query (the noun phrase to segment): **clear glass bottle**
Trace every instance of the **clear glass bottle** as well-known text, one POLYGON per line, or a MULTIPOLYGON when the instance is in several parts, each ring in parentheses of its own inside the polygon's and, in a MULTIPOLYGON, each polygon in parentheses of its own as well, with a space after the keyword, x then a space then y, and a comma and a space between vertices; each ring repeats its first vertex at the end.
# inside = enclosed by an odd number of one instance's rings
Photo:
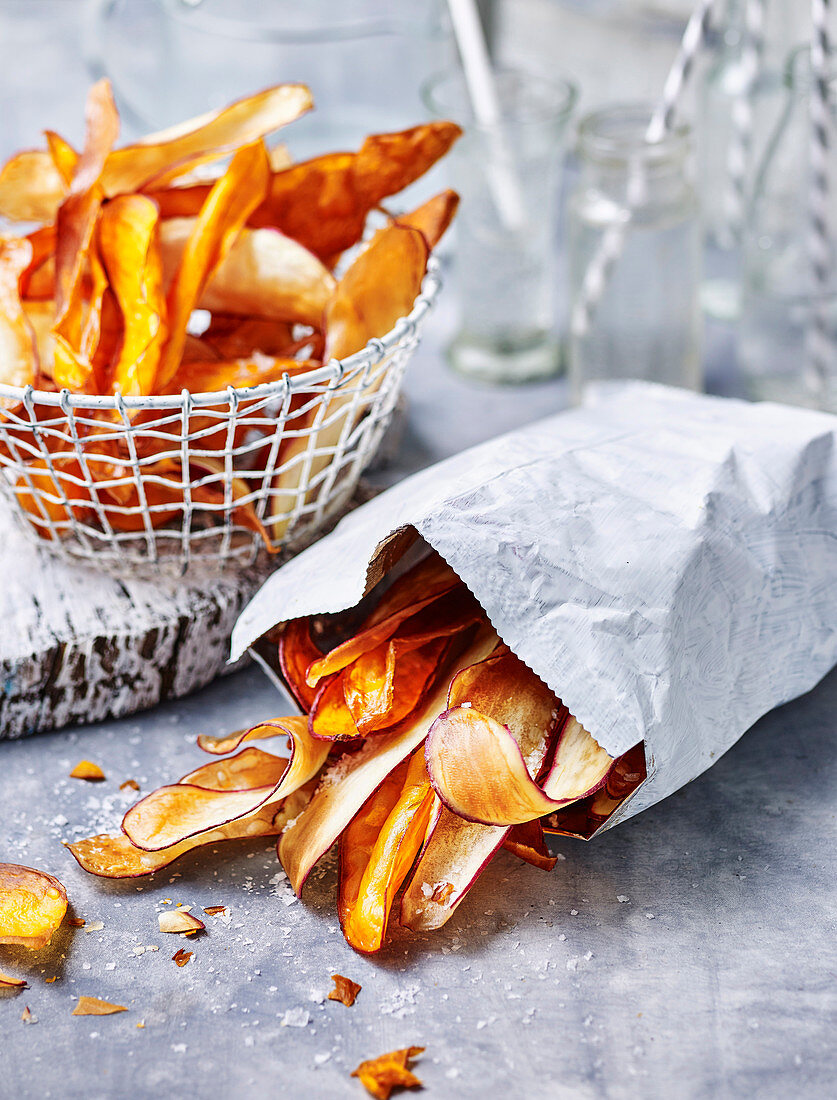
POLYGON ((748 396, 837 411, 837 197, 837 75, 830 80, 831 95, 832 139, 829 157, 830 205, 824 216, 830 221, 831 283, 824 289, 814 285, 809 249, 811 164, 810 75, 810 51, 805 47, 792 53, 785 74, 786 102, 756 177, 750 214, 745 227, 743 247, 743 295, 738 354, 748 396), (815 309, 824 317, 832 340, 831 369, 826 378, 814 377, 806 370, 806 332, 815 309))
POLYGON ((698 297, 701 266, 701 242, 696 195, 690 178, 690 128, 677 126, 656 144, 644 140, 652 109, 644 105, 625 105, 596 112, 583 120, 579 132, 580 175, 569 205, 569 267, 571 302, 569 365, 573 401, 579 401, 585 384, 597 380, 638 378, 696 389, 701 388, 701 316, 698 297), (611 255, 601 280, 601 293, 590 295, 589 266, 598 263, 604 252, 611 255))

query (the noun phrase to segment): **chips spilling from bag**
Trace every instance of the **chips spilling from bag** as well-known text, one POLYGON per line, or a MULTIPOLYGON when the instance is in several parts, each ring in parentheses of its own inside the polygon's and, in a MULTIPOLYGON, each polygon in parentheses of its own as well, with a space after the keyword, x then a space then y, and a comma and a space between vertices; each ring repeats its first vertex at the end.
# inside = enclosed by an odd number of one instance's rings
POLYGON ((589 838, 646 777, 642 744, 614 760, 571 715, 549 688, 500 641, 476 600, 439 555, 432 554, 384 588, 360 622, 355 612, 324 619, 290 621, 273 637, 278 668, 306 715, 277 719, 221 739, 198 738, 200 748, 219 758, 145 797, 124 815, 121 837, 97 837, 69 846, 80 864, 93 873, 114 878, 149 873, 195 847, 229 837, 279 834, 278 856, 297 894, 313 866, 337 842, 339 850, 339 916, 346 940, 359 951, 374 952, 382 947, 393 910, 403 926, 419 932, 439 928, 449 919, 490 860, 503 848, 537 867, 551 869, 555 862, 544 843, 544 830, 589 838), (241 744, 273 738, 290 742, 290 758, 241 744))
MULTIPOLYGON (((84 146, 79 152, 55 132, 46 132, 46 148, 18 153, 0 171, 0 218, 36 225, 23 235, 0 237, 0 383, 90 395, 144 396, 219 392, 219 404, 195 408, 190 416, 132 410, 125 425, 117 409, 81 409, 71 430, 59 415, 33 439, 29 412, 10 399, 0 450, 9 463, 27 468, 16 480, 17 498, 46 538, 72 520, 129 532, 158 526, 199 513, 216 521, 226 510, 236 523, 260 533, 271 550, 286 531, 285 515, 307 467, 293 458, 307 444, 320 404, 320 391, 300 392, 285 409, 241 398, 231 430, 228 387, 240 389, 297 376, 383 337, 410 311, 420 292, 430 251, 447 227, 459 202, 453 191, 441 194, 410 215, 386 218, 386 224, 343 270, 334 268, 365 236, 368 214, 424 174, 453 144, 461 130, 452 122, 432 122, 399 132, 369 136, 357 153, 333 153, 296 164, 264 140, 314 107, 306 86, 285 83, 135 143, 117 147, 120 123, 108 80, 101 80, 88 93, 84 146), (270 485, 269 507, 254 508, 255 491, 270 485), (287 469, 274 485, 270 478, 283 464, 287 469)), ((337 391, 317 437, 311 480, 328 461, 323 452, 348 432, 351 398, 337 391)))

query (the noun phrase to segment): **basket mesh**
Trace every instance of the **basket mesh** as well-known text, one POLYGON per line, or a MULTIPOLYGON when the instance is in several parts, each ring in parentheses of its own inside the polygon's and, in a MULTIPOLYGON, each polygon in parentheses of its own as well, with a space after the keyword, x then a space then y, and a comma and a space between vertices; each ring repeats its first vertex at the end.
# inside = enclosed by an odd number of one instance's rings
POLYGON ((44 540, 56 554, 120 574, 157 573, 178 575, 198 565, 213 571, 252 564, 263 549, 288 549, 309 540, 347 504, 364 469, 375 455, 397 402, 405 366, 417 344, 421 325, 439 289, 434 262, 412 312, 389 333, 349 359, 248 390, 142 398, 97 397, 0 386, 0 489, 30 533, 44 540))

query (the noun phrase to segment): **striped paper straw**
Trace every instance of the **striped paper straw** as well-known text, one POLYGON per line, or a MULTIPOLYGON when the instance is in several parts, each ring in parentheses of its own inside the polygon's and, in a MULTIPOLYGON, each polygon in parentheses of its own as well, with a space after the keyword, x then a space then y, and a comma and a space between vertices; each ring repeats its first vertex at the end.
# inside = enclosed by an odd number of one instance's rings
POLYGON ((761 67, 764 42, 764 0, 746 0, 744 12, 744 31, 741 54, 741 83, 732 104, 731 114, 732 130, 727 153, 727 166, 728 180, 725 201, 727 224, 730 234, 730 245, 740 239, 746 206, 753 131, 753 95, 761 67))
MULTIPOLYGON (((585 272, 578 298, 572 310, 571 331, 574 336, 582 337, 587 334, 613 267, 622 252, 632 211, 644 201, 645 185, 643 173, 639 168, 629 176, 627 191, 626 216, 624 221, 607 229, 585 272)), ((645 134, 645 141, 650 144, 659 143, 669 131, 683 91, 705 39, 715 0, 701 0, 688 22, 676 55, 665 82, 661 98, 652 115, 645 134)))
POLYGON ((812 77, 810 100, 811 137, 810 144, 810 182, 808 224, 808 243, 812 282, 812 308, 806 331, 806 355, 809 384, 820 398, 824 398, 832 376, 836 351, 834 334, 829 331, 828 304, 832 272, 832 246, 829 229, 830 182, 829 177, 829 152, 831 137, 831 124, 829 104, 829 62, 831 49, 828 26, 829 0, 812 0, 812 42, 811 55, 812 77))

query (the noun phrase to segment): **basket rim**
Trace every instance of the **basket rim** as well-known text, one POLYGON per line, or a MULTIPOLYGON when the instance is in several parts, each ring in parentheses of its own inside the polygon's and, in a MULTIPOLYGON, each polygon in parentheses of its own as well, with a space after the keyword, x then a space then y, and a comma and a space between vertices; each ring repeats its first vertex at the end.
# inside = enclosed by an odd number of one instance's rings
POLYGON ((439 259, 431 253, 419 293, 409 314, 398 319, 390 331, 380 338, 372 338, 361 350, 343 359, 332 359, 315 369, 292 375, 286 374, 279 380, 243 388, 229 386, 225 389, 194 394, 185 389, 179 394, 127 396, 118 393, 114 395, 91 395, 75 393, 66 388, 56 392, 35 389, 31 384, 23 387, 0 383, 0 397, 28 406, 39 404, 58 408, 154 410, 177 409, 215 405, 224 402, 237 404, 241 400, 262 400, 328 382, 331 388, 336 388, 349 377, 378 363, 415 329, 436 302, 442 284, 439 259))

